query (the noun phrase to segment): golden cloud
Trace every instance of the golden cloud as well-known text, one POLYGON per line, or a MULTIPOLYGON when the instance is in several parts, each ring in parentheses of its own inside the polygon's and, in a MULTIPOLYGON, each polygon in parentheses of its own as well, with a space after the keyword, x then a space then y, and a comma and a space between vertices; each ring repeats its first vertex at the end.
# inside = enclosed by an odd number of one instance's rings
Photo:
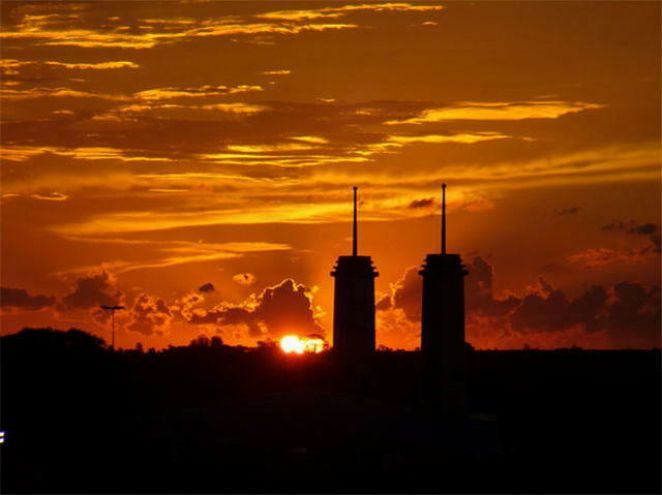
POLYGON ((199 158, 230 164, 259 165, 266 164, 274 166, 295 167, 319 166, 333 163, 352 162, 356 163, 369 161, 374 154, 392 153, 403 146, 415 144, 442 144, 449 143, 470 144, 501 139, 507 139, 513 137, 497 132, 482 132, 478 133, 409 135, 395 135, 387 136, 383 142, 369 143, 358 146, 353 144, 326 149, 321 148, 328 143, 328 139, 315 136, 296 136, 289 139, 301 143, 287 143, 232 145, 226 145, 227 152, 213 153, 198 155, 199 158))
POLYGON ((364 4, 354 4, 305 10, 285 10, 269 12, 257 15, 256 17, 269 20, 292 21, 308 21, 318 19, 334 19, 342 17, 350 13, 355 12, 427 12, 440 11, 445 8, 440 5, 419 5, 408 3, 366 3, 364 4))
POLYGON ((513 137, 497 132, 481 132, 479 133, 467 133, 444 135, 437 134, 419 135, 395 135, 387 137, 387 144, 403 145, 412 144, 435 144, 452 143, 469 144, 500 139, 507 139, 513 137))
POLYGON ((659 144, 654 141, 631 147, 605 147, 517 162, 496 162, 488 166, 471 164, 460 162, 444 165, 443 169, 432 168, 418 169, 409 169, 406 178, 398 173, 394 174, 384 171, 377 176, 369 171, 334 169, 316 169, 312 178, 322 183, 333 184, 369 183, 376 187, 396 187, 401 190, 417 190, 422 193, 430 188, 442 176, 455 183, 461 188, 500 189, 514 189, 562 183, 566 185, 572 183, 576 184, 601 182, 655 180, 659 180, 659 144))
POLYGON ((329 139, 319 136, 294 136, 290 138, 292 140, 299 141, 307 143, 316 144, 325 144, 329 143, 329 139))
POLYGON ((254 284, 257 280, 254 274, 250 273, 240 273, 233 276, 232 279, 235 282, 241 285, 250 286, 254 284))
POLYGON ((83 48, 95 48, 104 47, 141 49, 152 48, 158 43, 158 39, 151 34, 125 34, 118 31, 105 32, 88 29, 52 29, 46 25, 37 26, 33 28, 29 28, 22 24, 14 31, 5 30, 0 35, 0 39, 14 40, 19 39, 41 40, 41 44, 53 46, 75 46, 83 48))
POLYGON ((163 19, 152 18, 148 19, 141 19, 141 22, 147 24, 161 25, 182 26, 186 26, 195 25, 198 21, 192 18, 177 18, 163 19))
POLYGON ((258 85, 242 85, 231 87, 221 85, 215 86, 206 85, 201 87, 175 88, 177 87, 155 88, 134 93, 133 96, 139 100, 152 101, 181 98, 203 98, 224 96, 252 92, 264 91, 262 87, 258 85))
POLYGON ((26 89, 4 89, 0 90, 0 98, 9 101, 16 101, 43 98, 88 98, 109 100, 124 101, 127 97, 120 95, 114 95, 77 90, 62 87, 56 88, 37 87, 26 89))
POLYGON ((94 216, 84 222, 54 226, 52 230, 59 234, 71 236, 85 236, 127 232, 144 232, 186 227, 212 225, 228 225, 286 223, 323 223, 333 221, 346 217, 347 205, 342 203, 316 203, 303 207, 299 204, 296 208, 289 204, 282 204, 251 207, 253 208, 241 207, 218 210, 169 212, 139 211, 117 212, 94 216))
POLYGON ((92 119, 97 121, 118 122, 135 120, 140 117, 163 118, 185 117, 190 120, 205 116, 200 113, 216 112, 233 116, 247 116, 266 111, 269 107, 262 105, 237 102, 229 103, 198 104, 166 103, 158 103, 158 99, 142 103, 136 103, 120 106, 109 111, 95 115, 92 119))
POLYGON ((502 121, 533 119, 555 119, 567 114, 577 113, 588 110, 605 108, 605 105, 593 103, 556 101, 526 101, 522 102, 462 102, 445 107, 426 109, 415 117, 402 120, 394 120, 386 122, 387 125, 406 124, 417 124, 461 120, 502 121))
POLYGON ((236 102, 234 103, 223 103, 202 105, 196 108, 204 110, 214 110, 228 113, 239 114, 252 114, 262 112, 269 108, 263 105, 249 104, 236 102))
POLYGON ((33 147, 25 146, 4 146, 0 148, 0 155, 4 160, 15 161, 24 161, 38 155, 47 153, 84 160, 118 160, 127 162, 132 161, 163 161, 170 159, 166 157, 142 156, 138 153, 135 153, 131 150, 125 150, 116 148, 102 147, 79 147, 71 148, 40 146, 33 147))
POLYGON ((150 19, 138 26, 139 33, 129 33, 129 26, 118 26, 112 29, 96 29, 75 27, 81 19, 77 15, 63 17, 54 13, 56 17, 46 16, 24 16, 21 22, 12 30, 5 29, 0 35, 0 39, 14 40, 21 39, 38 40, 40 44, 52 46, 75 46, 83 48, 104 48, 149 49, 161 44, 190 40, 196 38, 267 34, 292 35, 308 32, 332 31, 357 28, 354 24, 330 23, 295 24, 230 22, 226 19, 221 18, 172 23, 167 20, 150 19))
POLYGON ((263 71, 262 74, 265 75, 278 76, 291 74, 291 70, 283 69, 285 70, 271 70, 263 71))
POLYGON ((215 153, 197 154, 197 158, 220 164, 250 166, 264 166, 294 168, 312 167, 338 163, 360 163, 369 161, 370 159, 362 156, 358 156, 318 154, 290 155, 286 155, 280 154, 275 156, 267 152, 261 153, 220 153, 215 153))
POLYGON ((285 21, 307 21, 321 19, 333 19, 341 17, 343 14, 340 12, 336 12, 324 11, 324 9, 318 10, 293 10, 275 11, 257 15, 256 17, 268 20, 285 21))
POLYGON ((239 153, 250 153, 255 154, 284 152, 299 151, 315 149, 315 147, 308 144, 298 143, 276 143, 278 144, 266 145, 255 144, 253 145, 229 145, 225 147, 229 151, 239 153))
POLYGON ((11 59, 0 60, 0 69, 14 69, 22 67, 37 66, 43 66, 76 70, 107 70, 127 68, 138 68, 141 66, 131 61, 110 61, 94 63, 69 63, 54 61, 31 61, 11 59))
POLYGON ((68 195, 56 192, 49 194, 31 194, 31 198, 46 201, 66 201, 69 197, 68 195))

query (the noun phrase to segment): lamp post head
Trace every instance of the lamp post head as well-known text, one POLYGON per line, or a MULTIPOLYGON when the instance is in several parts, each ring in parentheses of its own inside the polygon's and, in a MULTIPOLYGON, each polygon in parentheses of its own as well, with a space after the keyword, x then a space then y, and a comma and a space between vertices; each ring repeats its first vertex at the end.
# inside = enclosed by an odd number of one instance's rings
POLYGON ((107 305, 100 305, 99 307, 102 309, 111 311, 122 310, 126 309, 126 307, 125 306, 115 305, 111 306, 107 305))

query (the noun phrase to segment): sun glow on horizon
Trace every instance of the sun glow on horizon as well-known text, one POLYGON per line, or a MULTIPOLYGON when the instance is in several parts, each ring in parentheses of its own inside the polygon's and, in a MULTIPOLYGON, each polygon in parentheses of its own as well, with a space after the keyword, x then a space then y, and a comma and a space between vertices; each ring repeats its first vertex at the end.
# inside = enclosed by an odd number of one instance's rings
POLYGON ((280 339, 280 346, 283 352, 287 354, 321 353, 326 347, 326 342, 321 338, 316 336, 302 337, 295 335, 286 335, 280 339))

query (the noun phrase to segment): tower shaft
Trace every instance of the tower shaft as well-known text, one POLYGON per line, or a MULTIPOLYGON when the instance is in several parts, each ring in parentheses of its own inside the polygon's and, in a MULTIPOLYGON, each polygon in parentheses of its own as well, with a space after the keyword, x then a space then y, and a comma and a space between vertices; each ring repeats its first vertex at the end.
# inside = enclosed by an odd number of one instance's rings
POLYGON ((331 275, 335 278, 334 297, 334 322, 333 331, 334 349, 337 354, 348 360, 354 360, 369 356, 375 349, 375 297, 374 280, 378 275, 373 266, 371 258, 367 256, 340 256, 331 275))
POLYGON ((445 413, 452 415, 462 415, 465 408, 465 356, 466 352, 465 327, 464 277, 467 273, 459 254, 446 254, 446 212, 445 195, 446 185, 442 183, 441 254, 431 254, 427 256, 424 265, 419 273, 423 279, 421 334, 421 351, 423 363, 423 386, 426 396, 445 413))
POLYGON ((455 350, 463 348, 465 343, 464 277, 467 273, 462 263, 459 255, 450 255, 428 255, 424 267, 419 273, 423 278, 421 351, 431 359, 445 361, 453 361, 455 350))

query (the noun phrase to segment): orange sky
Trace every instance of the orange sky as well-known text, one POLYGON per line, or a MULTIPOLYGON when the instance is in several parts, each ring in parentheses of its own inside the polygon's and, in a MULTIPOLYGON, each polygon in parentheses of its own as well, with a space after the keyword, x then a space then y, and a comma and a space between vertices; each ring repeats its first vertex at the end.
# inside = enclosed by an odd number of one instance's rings
POLYGON ((350 252, 351 185, 361 186, 361 254, 371 254, 378 270, 378 344, 411 349, 418 345, 420 288, 414 268, 439 247, 438 190, 442 180, 449 184, 449 249, 461 253, 470 273, 467 280, 468 340, 480 348, 559 347, 649 347, 660 344, 660 4, 652 2, 385 3, 305 2, 147 2, 33 3, 4 1, 2 7, 2 274, 2 334, 28 326, 81 327, 110 340, 109 320, 95 308, 118 301, 128 307, 118 318, 119 345, 157 347, 186 343, 200 334, 219 335, 227 342, 249 344, 285 333, 332 333, 332 269, 336 256, 350 252))

